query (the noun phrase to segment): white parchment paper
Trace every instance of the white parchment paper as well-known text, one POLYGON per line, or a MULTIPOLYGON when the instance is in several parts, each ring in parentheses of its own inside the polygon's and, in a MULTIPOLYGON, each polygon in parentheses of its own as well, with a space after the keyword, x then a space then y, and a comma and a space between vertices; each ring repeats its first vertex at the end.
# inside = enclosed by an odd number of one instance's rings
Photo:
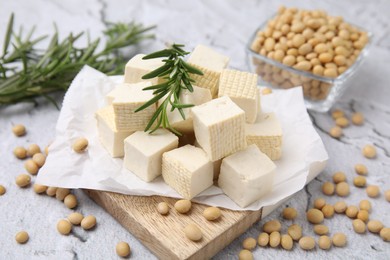
MULTIPOLYGON (((74 80, 65 96, 56 127, 56 137, 49 149, 49 153, 45 165, 40 169, 36 183, 58 187, 92 189, 116 192, 132 195, 140 195, 144 196, 157 195, 180 198, 179 194, 165 184, 161 177, 150 183, 146 183, 122 166, 124 160, 111 157, 101 144, 98 137, 97 124, 94 114, 97 109, 105 106, 105 95, 118 83, 124 79, 120 76, 110 77, 87 66, 80 71, 74 80), (73 141, 80 136, 86 137, 89 141, 88 149, 85 153, 77 154, 71 148, 73 141)), ((277 167, 273 190, 266 196, 244 209, 239 207, 216 186, 211 187, 192 200, 197 202, 237 210, 257 210, 264 206, 273 205, 303 188, 305 184, 321 172, 324 168, 328 159, 327 153, 319 136, 313 127, 304 104, 301 88, 292 88, 294 89, 275 91, 271 95, 262 96, 261 103, 263 111, 272 111, 276 113, 282 125, 283 131, 283 154, 282 159, 276 162, 277 167)))

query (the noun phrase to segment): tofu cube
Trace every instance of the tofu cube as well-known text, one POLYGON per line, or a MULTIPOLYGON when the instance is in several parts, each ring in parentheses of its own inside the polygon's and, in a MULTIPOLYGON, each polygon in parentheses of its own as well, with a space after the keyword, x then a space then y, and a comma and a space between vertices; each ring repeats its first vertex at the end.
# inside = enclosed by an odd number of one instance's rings
POLYGON ((106 102, 107 105, 111 106, 116 96, 120 95, 125 92, 129 90, 127 89, 132 85, 128 84, 118 84, 105 96, 106 102))
POLYGON ((225 194, 229 197, 238 205, 243 208, 248 206, 268 193, 272 190, 276 166, 265 154, 260 151, 256 145, 250 145, 245 149, 223 159, 221 167, 221 170, 218 181, 219 186, 225 194))
POLYGON ((100 141, 105 149, 107 150, 112 157, 123 157, 124 153, 124 144, 123 146, 124 139, 132 133, 131 131, 120 131, 115 127, 114 111, 112 106, 108 106, 98 110, 95 115, 97 120, 97 127, 100 141))
POLYGON ((159 129, 151 134, 141 131, 137 131, 125 139, 124 142, 125 155, 124 160, 124 167, 146 182, 150 182, 162 174, 162 154, 178 147, 178 137, 167 130, 163 129, 159 129))
POLYGON ((163 154, 162 170, 162 174, 164 181, 186 199, 191 199, 209 187, 213 185, 213 166, 202 149, 191 145, 187 145, 163 154))
POLYGON ((144 91, 143 88, 151 86, 151 82, 139 82, 141 83, 129 84, 122 83, 129 87, 124 87, 114 95, 113 103, 115 118, 115 123, 118 130, 129 131, 135 131, 142 130, 146 127, 156 110, 156 106, 154 105, 150 106, 143 110, 136 113, 135 114, 135 110, 148 101, 153 97, 153 91, 144 91))
POLYGON ((282 155, 282 129, 279 121, 274 113, 264 113, 259 115, 258 116, 256 122, 253 124, 246 124, 246 139, 248 144, 254 144, 264 153, 272 160, 279 160, 282 155))
POLYGON ((136 83, 144 81, 150 81, 152 85, 155 85, 162 82, 162 78, 156 78, 144 80, 142 78, 144 75, 152 71, 165 64, 162 60, 161 58, 149 59, 145 60, 141 59, 146 55, 142 54, 138 54, 128 61, 125 67, 124 83, 136 83))
POLYGON ((229 97, 225 96, 220 98, 212 100, 203 104, 192 108, 193 119, 195 136, 199 144, 205 151, 211 161, 216 161, 245 148, 246 147, 245 130, 245 112, 237 106, 229 97))
POLYGON ((213 98, 217 97, 218 91, 218 83, 220 75, 223 69, 226 68, 229 62, 229 58, 216 52, 210 48, 203 45, 199 45, 195 47, 195 48, 189 58, 188 63, 202 71, 204 75, 191 74, 191 78, 195 80, 195 85, 200 87, 209 89, 211 92, 213 98))
POLYGON ((219 82, 219 88, 218 97, 227 96, 231 98, 239 107, 245 111, 246 117, 246 121, 249 123, 254 123, 256 119, 260 101, 259 89, 257 86, 257 75, 252 73, 226 69, 222 71, 219 82))
MULTIPOLYGON (((172 127, 181 133, 190 134, 194 132, 193 125, 193 121, 192 117, 191 112, 192 107, 183 109, 183 111, 185 116, 185 120, 181 115, 178 109, 173 110, 175 111, 170 111, 171 107, 172 106, 168 105, 168 118, 170 123, 172 127)), ((195 91, 191 92, 187 90, 182 91, 180 95, 180 102, 184 104, 188 104, 199 105, 209 101, 212 99, 210 91, 206 89, 194 86, 193 87, 195 91)), ((158 104, 159 106, 163 100, 160 100, 158 104)))

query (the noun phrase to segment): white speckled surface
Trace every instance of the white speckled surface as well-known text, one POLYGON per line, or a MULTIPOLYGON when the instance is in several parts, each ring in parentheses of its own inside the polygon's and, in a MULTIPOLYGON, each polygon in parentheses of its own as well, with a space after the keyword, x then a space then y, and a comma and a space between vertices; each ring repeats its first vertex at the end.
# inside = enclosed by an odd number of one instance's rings
MULTIPOLYGON (((390 34, 388 13, 390 4, 388 0, 308 1, 293 1, 297 7, 322 8, 336 15, 342 15, 348 20, 371 30, 374 34, 374 43, 368 58, 356 77, 350 82, 351 86, 336 107, 342 108, 350 115, 352 111, 361 111, 366 117, 366 123, 361 127, 352 126, 345 130, 345 137, 338 141, 328 136, 327 131, 333 124, 329 114, 311 113, 312 118, 329 152, 330 160, 327 169, 304 190, 295 195, 267 218, 254 226, 217 255, 215 259, 235 259, 241 247, 241 242, 248 236, 257 237, 263 222, 273 218, 280 218, 281 209, 288 205, 298 208, 299 216, 294 222, 303 225, 305 234, 314 235, 310 224, 306 222, 303 212, 312 205, 313 200, 321 195, 320 189, 322 182, 330 180, 333 172, 341 170, 347 173, 349 184, 354 176, 353 167, 354 163, 365 163, 369 169, 368 183, 380 185, 382 193, 379 198, 371 199, 374 208, 369 218, 382 220, 385 226, 390 226, 390 204, 384 200, 383 190, 390 189, 390 133, 390 107, 389 103, 390 91, 388 87, 390 80, 390 34), (363 144, 374 143, 378 148, 378 157, 373 161, 362 157, 360 150, 363 144)), ((15 176, 24 172, 22 163, 13 157, 12 151, 15 146, 35 142, 44 147, 52 140, 58 111, 51 105, 41 100, 37 106, 23 104, 0 108, 0 143, 2 159, 0 163, 0 183, 7 188, 7 193, 0 197, 0 259, 117 259, 114 248, 118 241, 125 240, 131 245, 134 259, 155 259, 156 257, 106 213, 80 191, 76 192, 80 202, 77 210, 85 214, 94 214, 98 220, 98 227, 89 233, 76 227, 69 237, 58 235, 55 227, 58 220, 72 212, 55 199, 36 195, 31 188, 21 189, 14 184, 15 176), (25 123, 29 132, 24 138, 16 138, 11 133, 11 126, 16 123, 25 123), (23 229, 30 233, 30 241, 24 245, 17 245, 14 239, 16 232, 23 229)), ((246 69, 244 45, 254 29, 282 3, 292 5, 291 1, 157 1, 113 1, 99 0, 75 1, 24 0, 4 1, 0 1, 0 37, 4 36, 6 23, 11 12, 16 12, 16 26, 23 24, 26 28, 36 23, 38 33, 52 33, 52 23, 56 22, 62 34, 88 29, 92 36, 98 36, 107 21, 127 21, 135 19, 148 25, 157 24, 156 41, 145 45, 144 52, 160 49, 165 42, 180 42, 192 47, 199 43, 211 45, 232 58, 231 65, 235 68, 246 69)), ((332 248, 328 253, 318 249, 311 252, 304 252, 295 245, 293 251, 287 252, 281 249, 258 248, 253 252, 256 259, 306 258, 313 259, 388 259, 390 255, 390 246, 376 235, 370 234, 358 235, 353 232, 351 222, 346 216, 337 216, 325 221, 332 234, 338 231, 345 232, 348 237, 348 245, 344 248, 332 248)), ((345 199, 348 204, 356 204, 362 199, 367 197, 363 189, 351 187, 351 195, 345 199)), ((326 198, 329 203, 334 203, 341 198, 335 196, 326 198)), ((282 221, 282 233, 292 221, 282 221)), ((63 97, 57 94, 57 101, 63 97)))

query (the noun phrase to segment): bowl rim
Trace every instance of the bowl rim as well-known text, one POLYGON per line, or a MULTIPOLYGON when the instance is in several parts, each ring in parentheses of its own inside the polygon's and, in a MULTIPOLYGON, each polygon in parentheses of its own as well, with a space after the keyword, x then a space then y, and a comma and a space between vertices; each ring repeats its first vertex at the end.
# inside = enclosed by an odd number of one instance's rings
POLYGON ((250 38, 246 46, 246 51, 248 55, 251 55, 272 65, 288 71, 292 73, 296 74, 313 79, 331 84, 335 84, 335 82, 344 81, 346 80, 355 73, 357 69, 362 63, 362 62, 367 55, 369 49, 372 44, 373 33, 360 26, 345 20, 343 21, 367 33, 368 41, 364 48, 361 51, 358 57, 354 63, 345 71, 337 77, 333 78, 322 76, 316 75, 310 72, 306 71, 299 70, 267 57, 260 54, 252 50, 251 47, 253 42, 257 36, 258 31, 265 28, 268 22, 278 14, 278 12, 276 12, 269 17, 262 23, 256 29, 250 38))

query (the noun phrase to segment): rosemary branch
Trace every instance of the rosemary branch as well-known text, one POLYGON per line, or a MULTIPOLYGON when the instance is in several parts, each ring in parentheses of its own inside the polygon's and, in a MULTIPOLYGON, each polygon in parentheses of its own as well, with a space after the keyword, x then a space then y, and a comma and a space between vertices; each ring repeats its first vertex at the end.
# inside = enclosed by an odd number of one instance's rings
POLYGON ((185 117, 183 109, 194 106, 191 104, 182 104, 180 101, 180 95, 183 90, 187 90, 193 93, 193 88, 192 84, 194 80, 190 78, 190 74, 204 75, 201 71, 185 62, 182 58, 190 53, 183 50, 184 45, 174 44, 170 48, 155 52, 145 56, 143 59, 166 58, 162 60, 165 64, 142 77, 144 79, 149 79, 157 77, 162 77, 166 82, 144 88, 143 90, 153 90, 154 97, 137 109, 135 112, 140 111, 160 101, 160 104, 145 129, 147 131, 154 132, 160 127, 169 129, 178 135, 182 135, 177 130, 172 127, 169 121, 168 114, 176 109, 178 110, 184 121, 185 117))
POLYGON ((107 39, 105 44, 101 51, 97 51, 101 40, 100 37, 92 41, 88 38, 88 44, 84 47, 76 47, 75 43, 84 36, 84 32, 75 35, 71 33, 64 39, 60 41, 57 28, 55 26, 55 32, 52 36, 46 49, 42 51, 35 46, 49 36, 46 35, 37 37, 33 37, 34 31, 34 27, 24 36, 22 28, 17 32, 13 31, 14 15, 12 14, 8 24, 3 47, 3 52, 0 58, 0 104, 12 104, 24 101, 29 101, 33 102, 36 97, 41 96, 45 97, 57 107, 56 101, 47 94, 58 91, 66 91, 74 77, 84 65, 88 65, 109 75, 122 74, 125 65, 129 57, 122 56, 119 52, 120 49, 137 44, 146 39, 154 38, 153 34, 146 34, 156 26, 146 27, 140 24, 133 22, 127 24, 123 23, 110 23, 107 29, 103 32, 107 39))

